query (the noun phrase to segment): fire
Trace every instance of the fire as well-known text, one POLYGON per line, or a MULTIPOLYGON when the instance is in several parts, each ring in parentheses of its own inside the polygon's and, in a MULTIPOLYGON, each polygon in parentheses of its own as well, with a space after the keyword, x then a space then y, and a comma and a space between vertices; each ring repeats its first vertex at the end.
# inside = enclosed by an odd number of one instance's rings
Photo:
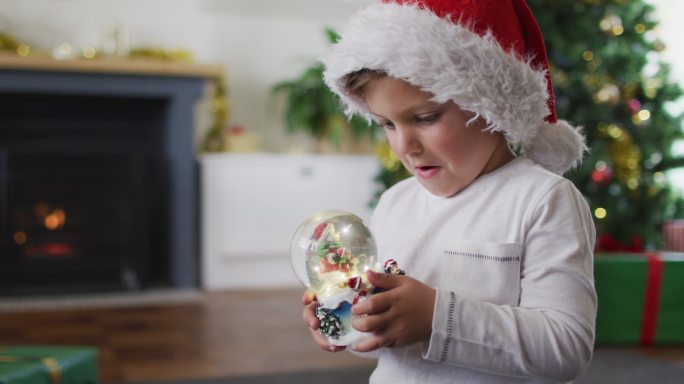
POLYGON ((66 215, 63 209, 55 209, 50 212, 45 214, 43 217, 43 224, 47 229, 52 231, 60 229, 64 227, 66 220, 66 215))

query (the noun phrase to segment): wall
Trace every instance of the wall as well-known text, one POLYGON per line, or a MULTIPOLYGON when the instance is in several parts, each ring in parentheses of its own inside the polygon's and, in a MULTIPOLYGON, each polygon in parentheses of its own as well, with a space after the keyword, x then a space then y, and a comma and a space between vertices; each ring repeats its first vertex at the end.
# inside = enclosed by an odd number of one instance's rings
MULTIPOLYGON (((132 46, 150 45, 171 48, 188 48, 195 53, 199 61, 224 63, 227 67, 232 105, 232 120, 263 136, 265 149, 272 151, 291 151, 301 146, 301 139, 285 136, 279 117, 274 113, 274 104, 269 92, 270 87, 278 81, 295 77, 303 68, 324 54, 327 44, 323 31, 325 26, 340 27, 357 8, 374 0, 75 0, 0 0, 0 28, 12 31, 19 38, 39 47, 49 48, 66 41, 77 47, 89 45, 99 46, 103 27, 114 20, 128 29, 132 46)), ((668 48, 662 55, 664 60, 673 65, 673 76, 684 83, 684 40, 676 37, 684 35, 684 25, 679 19, 684 12, 684 2, 676 0, 650 0, 657 8, 656 16, 661 22, 658 33, 668 48)), ((684 189, 684 172, 676 179, 681 181, 684 189)), ((200 130, 208 124, 204 121, 200 125, 200 130)))
MULTIPOLYGON (((656 7, 656 16, 660 23, 658 30, 658 35, 666 45, 666 49, 662 53, 662 57, 663 61, 670 64, 672 68, 672 78, 679 82, 684 88, 684 39, 680 38, 684 35, 684 23, 681 22, 681 15, 684 15, 684 3, 680 0, 651 0, 656 7)), ((669 178, 680 191, 684 194, 684 169, 679 169, 668 172, 669 178)), ((673 112, 684 113, 684 98, 672 106, 673 112)), ((674 151, 684 157, 684 140, 674 145, 674 151)))
POLYGON ((361 5, 371 0, 78 0, 0 0, 0 30, 9 31, 19 39, 37 48, 50 49, 66 41, 76 48, 101 45, 103 29, 114 21, 127 29, 131 47, 148 46, 191 49, 199 61, 225 64, 229 81, 233 122, 243 124, 247 129, 263 135, 265 149, 272 151, 286 151, 299 146, 298 140, 285 136, 269 90, 276 82, 294 77, 326 51, 327 43, 323 30, 327 26, 338 27, 361 5))
POLYGON ((655 15, 660 24, 657 30, 657 34, 664 42, 666 46, 666 50, 662 54, 664 61, 672 64, 672 72, 673 78, 684 84, 684 40, 680 38, 684 35, 684 25, 681 21, 681 15, 684 15, 684 3, 680 0, 652 0, 651 2, 656 8, 655 15))

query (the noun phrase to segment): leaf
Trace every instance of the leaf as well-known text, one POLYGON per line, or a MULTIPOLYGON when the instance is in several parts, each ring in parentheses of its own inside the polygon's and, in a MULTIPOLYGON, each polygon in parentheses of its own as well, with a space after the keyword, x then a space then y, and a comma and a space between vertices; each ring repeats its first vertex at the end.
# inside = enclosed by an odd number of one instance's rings
POLYGON ((340 35, 333 29, 329 27, 328 26, 325 30, 328 40, 331 44, 335 44, 339 41, 340 37, 340 35))
MULTIPOLYGON (((340 145, 345 129, 352 129, 353 136, 357 138, 365 134, 373 135, 373 131, 365 121, 357 120, 353 125, 345 118, 339 98, 328 88, 323 79, 324 65, 317 61, 303 70, 296 79, 281 81, 275 84, 271 89, 272 93, 282 98, 282 117, 287 132, 291 133, 302 131, 318 139, 323 138, 329 138, 334 144, 340 145)), ((326 28, 325 33, 330 42, 334 43, 338 41, 339 36, 332 28, 326 28)))

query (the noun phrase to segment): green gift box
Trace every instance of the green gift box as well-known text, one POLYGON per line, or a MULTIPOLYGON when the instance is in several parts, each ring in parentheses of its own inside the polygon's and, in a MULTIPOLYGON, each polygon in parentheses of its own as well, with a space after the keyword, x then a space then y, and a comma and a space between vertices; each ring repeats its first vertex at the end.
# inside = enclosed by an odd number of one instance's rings
POLYGON ((0 384, 92 384, 98 382, 97 371, 97 349, 88 347, 38 346, 0 346, 0 384))
POLYGON ((684 343, 684 253, 668 253, 631 254, 623 253, 596 255, 594 269, 595 283, 598 299, 598 311, 596 327, 596 344, 640 344, 644 345, 684 343))

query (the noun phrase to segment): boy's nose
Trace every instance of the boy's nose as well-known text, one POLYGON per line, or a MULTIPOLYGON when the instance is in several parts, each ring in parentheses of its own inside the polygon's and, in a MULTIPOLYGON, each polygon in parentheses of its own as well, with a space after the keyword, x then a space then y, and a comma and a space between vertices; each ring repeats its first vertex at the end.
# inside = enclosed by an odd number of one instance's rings
POLYGON ((419 154, 422 149, 422 146, 419 139, 416 136, 411 130, 406 130, 398 129, 396 137, 397 152, 408 155, 414 155, 419 154))

